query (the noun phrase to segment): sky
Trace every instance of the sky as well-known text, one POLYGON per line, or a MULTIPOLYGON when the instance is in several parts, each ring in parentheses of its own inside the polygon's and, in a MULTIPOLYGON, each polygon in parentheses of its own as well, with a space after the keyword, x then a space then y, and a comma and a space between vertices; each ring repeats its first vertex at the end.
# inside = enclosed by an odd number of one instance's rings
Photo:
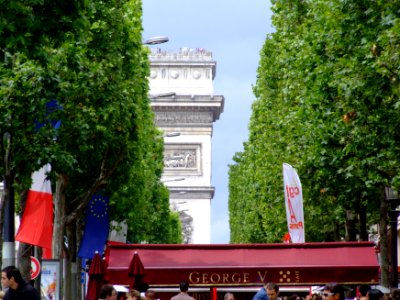
POLYGON ((229 164, 233 163, 232 159, 235 153, 243 150, 243 143, 248 139, 248 126, 251 114, 251 105, 255 98, 251 88, 256 82, 256 73, 260 57, 260 51, 268 33, 272 32, 270 4, 269 0, 251 0, 243 1, 221 0, 143 0, 143 39, 158 36, 167 36, 170 42, 156 46, 163 50, 173 52, 178 52, 180 48, 203 48, 213 53, 213 59, 217 64, 214 82, 214 94, 225 96, 224 110, 219 119, 214 124, 212 143, 212 184, 215 188, 215 194, 211 204, 211 244, 229 243, 230 238, 228 208, 228 181, 229 164))

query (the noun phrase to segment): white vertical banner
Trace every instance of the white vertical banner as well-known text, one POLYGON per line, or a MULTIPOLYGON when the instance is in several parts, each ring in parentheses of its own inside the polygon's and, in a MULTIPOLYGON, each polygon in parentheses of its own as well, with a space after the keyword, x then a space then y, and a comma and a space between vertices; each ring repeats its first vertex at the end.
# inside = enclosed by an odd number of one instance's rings
POLYGON ((290 164, 283 163, 283 169, 284 189, 285 199, 286 215, 288 227, 289 232, 292 243, 304 243, 305 241, 304 221, 302 189, 300 180, 296 171, 290 164))

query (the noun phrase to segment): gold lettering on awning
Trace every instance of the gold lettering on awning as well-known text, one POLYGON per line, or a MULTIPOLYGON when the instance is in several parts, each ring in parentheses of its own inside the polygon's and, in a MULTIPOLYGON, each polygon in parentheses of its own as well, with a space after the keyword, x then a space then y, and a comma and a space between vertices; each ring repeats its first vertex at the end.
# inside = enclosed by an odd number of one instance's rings
POLYGON ((265 270, 263 274, 261 274, 261 271, 258 271, 258 274, 261 282, 265 282, 267 274, 267 270, 266 272, 265 270))

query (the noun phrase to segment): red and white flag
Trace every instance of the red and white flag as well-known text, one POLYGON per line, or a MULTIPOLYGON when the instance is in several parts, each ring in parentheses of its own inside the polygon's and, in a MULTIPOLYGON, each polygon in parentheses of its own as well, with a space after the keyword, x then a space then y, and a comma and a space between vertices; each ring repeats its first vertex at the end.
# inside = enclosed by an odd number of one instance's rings
POLYGON ((47 174, 52 169, 49 163, 37 171, 32 174, 32 185, 28 193, 27 200, 20 225, 17 233, 15 239, 21 242, 42 247, 45 248, 46 256, 50 255, 52 246, 53 224, 53 206, 51 185, 50 181, 46 179, 47 174))
POLYGON ((304 221, 302 189, 300 180, 297 173, 293 167, 289 164, 283 163, 283 170, 284 188, 285 200, 286 214, 288 226, 288 229, 292 243, 304 243, 305 241, 304 221))

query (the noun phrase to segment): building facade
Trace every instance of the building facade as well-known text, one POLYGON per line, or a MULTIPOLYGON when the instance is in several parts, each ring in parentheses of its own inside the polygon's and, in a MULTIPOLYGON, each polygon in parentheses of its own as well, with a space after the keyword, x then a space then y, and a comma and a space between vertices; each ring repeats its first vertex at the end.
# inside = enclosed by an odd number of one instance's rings
POLYGON ((194 49, 182 48, 179 52, 175 53, 155 49, 149 56, 151 68, 150 73, 150 95, 156 124, 164 133, 164 171, 162 180, 169 189, 171 208, 179 212, 183 227, 184 243, 193 244, 210 244, 211 203, 214 193, 214 188, 211 184, 212 143, 213 123, 218 119, 223 111, 224 97, 220 95, 213 95, 213 80, 216 74, 216 63, 212 58, 212 53, 203 49, 194 49))

